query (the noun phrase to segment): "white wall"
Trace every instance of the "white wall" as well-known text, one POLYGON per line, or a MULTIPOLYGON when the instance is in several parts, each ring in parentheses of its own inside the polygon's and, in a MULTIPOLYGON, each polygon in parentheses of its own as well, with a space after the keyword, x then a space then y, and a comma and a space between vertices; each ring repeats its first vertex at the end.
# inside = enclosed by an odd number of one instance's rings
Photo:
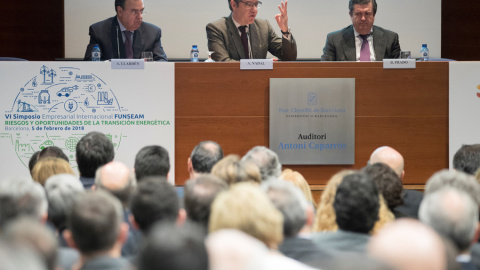
MULTIPOLYGON (((154 0, 144 0, 145 7, 148 12, 144 17, 145 21, 152 23, 162 28, 162 43, 169 58, 188 58, 192 44, 197 44, 201 52, 200 57, 206 57, 207 43, 205 28, 206 24, 230 13, 226 0, 172 0, 168 1, 154 0)), ((427 43, 430 51, 430 57, 437 58, 441 57, 441 0, 377 0, 378 8, 375 24, 398 33, 400 37, 400 42, 402 50, 410 50, 413 57, 419 57, 419 52, 422 43, 427 43)), ((338 30, 352 23, 348 14, 348 0, 288 0, 289 23, 298 45, 298 58, 320 58, 327 33, 338 30)), ((89 40, 88 31, 89 25, 115 15, 114 6, 114 0, 65 0, 65 58, 83 58, 85 50, 89 40)), ((280 1, 264 0, 261 8, 258 13, 257 18, 268 19, 279 35, 280 30, 274 18, 275 14, 279 13, 277 7, 280 1)))

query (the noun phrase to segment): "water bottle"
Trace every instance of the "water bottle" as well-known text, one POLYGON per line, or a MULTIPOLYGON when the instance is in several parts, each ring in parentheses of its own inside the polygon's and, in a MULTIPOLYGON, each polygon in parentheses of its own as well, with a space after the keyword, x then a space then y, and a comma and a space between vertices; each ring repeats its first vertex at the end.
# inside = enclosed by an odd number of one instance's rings
POLYGON ((101 59, 101 51, 98 44, 95 44, 93 49, 92 50, 92 61, 100 61, 101 59))
POLYGON ((199 61, 198 54, 199 56, 199 51, 197 47, 197 45, 193 45, 192 48, 190 55, 190 61, 193 62, 197 62, 199 61))
POLYGON ((420 60, 423 61, 428 61, 429 59, 429 51, 427 47, 427 44, 422 44, 422 49, 420 51, 421 55, 420 60))

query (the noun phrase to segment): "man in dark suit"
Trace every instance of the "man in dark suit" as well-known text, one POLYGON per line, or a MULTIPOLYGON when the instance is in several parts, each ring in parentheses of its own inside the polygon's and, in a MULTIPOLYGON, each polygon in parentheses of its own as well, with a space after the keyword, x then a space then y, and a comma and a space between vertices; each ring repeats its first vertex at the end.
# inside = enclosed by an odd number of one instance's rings
POLYGON ((95 44, 98 44, 102 53, 101 60, 108 60, 114 58, 124 58, 137 59, 141 58, 141 53, 149 51, 153 52, 153 57, 154 61, 167 61, 167 57, 161 44, 161 29, 155 25, 143 22, 144 7, 143 0, 115 0, 115 7, 117 15, 108 19, 91 25, 89 29, 90 43, 88 44, 84 59, 86 61, 90 61, 95 44))
POLYGON ((387 58, 398 58, 401 52, 399 41, 398 34, 380 27, 373 26, 377 8, 376 0, 349 0, 349 13, 352 21, 352 25, 337 31, 328 34, 326 42, 321 59, 323 61, 381 61, 387 58))
POLYGON ((297 49, 295 41, 288 28, 287 1, 279 6, 280 13, 275 16, 277 22, 282 32, 282 38, 278 37, 267 20, 255 19, 261 2, 257 0, 228 0, 229 6, 232 12, 230 16, 222 18, 207 25, 206 29, 208 41, 208 49, 215 52, 211 57, 216 61, 237 61, 241 59, 265 59, 268 52, 282 60, 291 61, 295 61, 297 57, 297 49))

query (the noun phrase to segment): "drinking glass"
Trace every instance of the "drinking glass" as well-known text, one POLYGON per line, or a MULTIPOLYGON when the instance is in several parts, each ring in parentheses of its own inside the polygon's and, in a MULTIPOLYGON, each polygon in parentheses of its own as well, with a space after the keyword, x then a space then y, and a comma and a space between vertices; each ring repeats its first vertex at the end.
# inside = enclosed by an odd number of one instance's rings
POLYGON ((205 60, 205 62, 215 62, 211 57, 214 52, 215 51, 209 51, 207 52, 208 54, 208 59, 205 60))
POLYGON ((141 57, 146 62, 153 62, 153 52, 149 51, 144 51, 146 52, 142 52, 141 57))

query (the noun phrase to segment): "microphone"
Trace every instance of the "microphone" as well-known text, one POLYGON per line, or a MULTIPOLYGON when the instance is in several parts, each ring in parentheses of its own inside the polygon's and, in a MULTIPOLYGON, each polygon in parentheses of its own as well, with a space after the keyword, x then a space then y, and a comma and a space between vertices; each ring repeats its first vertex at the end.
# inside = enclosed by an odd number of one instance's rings
POLYGON ((119 43, 119 36, 118 32, 119 28, 120 27, 116 26, 116 31, 117 37, 116 35, 117 41, 117 47, 118 57, 120 60, 120 51, 119 46, 120 48, 119 43))

